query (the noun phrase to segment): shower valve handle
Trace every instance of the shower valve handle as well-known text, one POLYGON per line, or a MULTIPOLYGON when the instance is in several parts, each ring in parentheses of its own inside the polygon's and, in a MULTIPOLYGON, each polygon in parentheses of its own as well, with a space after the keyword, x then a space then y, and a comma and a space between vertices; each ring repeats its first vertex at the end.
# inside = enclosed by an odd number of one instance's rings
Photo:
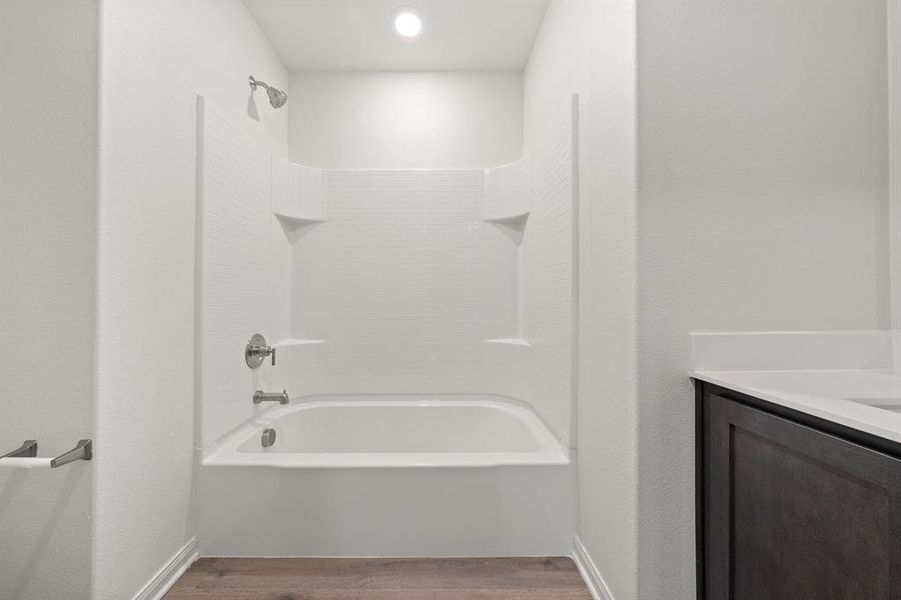
POLYGON ((261 357, 265 358, 267 356, 271 357, 271 365, 275 367, 276 361, 276 348, 269 346, 263 346, 258 348, 258 351, 261 357))
POLYGON ((245 348, 245 361, 249 368, 254 369, 258 368, 267 356, 271 358, 271 363, 274 367, 276 363, 276 347, 267 345, 264 337, 260 334, 255 334, 248 343, 245 348))

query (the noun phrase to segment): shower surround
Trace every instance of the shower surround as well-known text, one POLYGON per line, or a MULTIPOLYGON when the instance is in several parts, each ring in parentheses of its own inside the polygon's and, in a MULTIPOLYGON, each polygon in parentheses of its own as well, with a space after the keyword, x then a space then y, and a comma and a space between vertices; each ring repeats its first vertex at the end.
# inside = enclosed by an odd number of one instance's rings
MULTIPOLYGON (((326 170, 295 164, 267 152, 240 134, 214 105, 199 99, 200 333, 201 544, 205 553, 240 555, 433 555, 550 554, 567 552, 574 529, 573 399, 575 328, 575 136, 577 97, 572 97, 534 155, 504 166, 467 170, 326 170), (379 405, 481 401, 533 412, 560 459, 496 464, 478 460, 434 460, 427 448, 411 448, 401 464, 376 450, 348 471, 346 457, 331 464, 322 456, 285 460, 280 466, 296 465, 293 471, 222 458, 248 448, 260 428, 271 423, 272 407, 253 406, 250 397, 256 389, 287 391, 293 404, 341 402, 347 394, 379 405), (385 505, 420 511, 419 534, 412 536, 402 520, 381 514, 382 529, 362 531, 378 510, 369 506, 360 481, 385 505), (244 364, 243 345, 258 331, 277 347, 278 363, 250 371, 244 364), (315 523, 342 521, 359 517, 358 534, 328 541, 315 523), (354 499, 339 509, 327 503, 314 507, 302 498, 324 498, 322 487, 354 499), (508 518, 502 526, 488 512, 474 522, 468 517, 478 506, 504 506, 508 518), (235 533, 239 524, 273 532, 272 543, 235 533), (472 532, 474 525, 489 533, 448 541, 443 526, 472 532), (538 522, 544 522, 530 537, 515 533, 538 522), (294 535, 278 535, 288 521, 296 523, 294 535), (461 492, 480 502, 461 502, 461 492), (536 487, 547 491, 528 498, 536 487)), ((503 422, 489 419, 499 428, 493 435, 503 440, 503 422)), ((476 419, 464 432, 485 427, 476 419)), ((266 451, 285 452, 277 443, 266 451)))

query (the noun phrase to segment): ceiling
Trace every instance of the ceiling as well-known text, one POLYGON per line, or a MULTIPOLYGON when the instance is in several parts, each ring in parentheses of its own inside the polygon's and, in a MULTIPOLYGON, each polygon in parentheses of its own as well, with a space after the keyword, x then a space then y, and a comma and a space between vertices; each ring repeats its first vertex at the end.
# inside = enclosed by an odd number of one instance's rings
POLYGON ((247 7, 289 70, 348 71, 482 70, 523 70, 549 0, 245 0, 247 7), (422 16, 423 30, 417 38, 402 38, 393 29, 393 12, 400 7, 413 7, 422 16))

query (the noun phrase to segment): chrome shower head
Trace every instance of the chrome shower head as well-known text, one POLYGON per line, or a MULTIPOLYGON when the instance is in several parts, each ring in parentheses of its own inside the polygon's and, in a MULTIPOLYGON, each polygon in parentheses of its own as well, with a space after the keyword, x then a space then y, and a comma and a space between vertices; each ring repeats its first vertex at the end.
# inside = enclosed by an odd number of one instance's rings
POLYGON ((270 100, 270 104, 275 108, 280 108, 286 104, 288 99, 286 92, 276 89, 270 87, 266 90, 270 100))
POLYGON ((249 81, 251 89, 255 91, 258 86, 262 87, 266 90, 271 106, 276 109, 280 108, 286 104, 288 99, 287 93, 283 91, 270 86, 264 82, 257 80, 252 76, 250 76, 249 81))

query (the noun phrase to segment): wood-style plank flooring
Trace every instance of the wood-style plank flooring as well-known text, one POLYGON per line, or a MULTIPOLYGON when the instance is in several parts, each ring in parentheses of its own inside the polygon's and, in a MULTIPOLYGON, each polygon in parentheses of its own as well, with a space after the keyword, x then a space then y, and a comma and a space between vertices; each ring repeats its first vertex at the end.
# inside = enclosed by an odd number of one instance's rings
POLYGON ((544 558, 387 559, 273 559, 251 558, 204 558, 196 562, 165 596, 165 600, 484 600, 592 600, 572 559, 560 557, 544 558))

